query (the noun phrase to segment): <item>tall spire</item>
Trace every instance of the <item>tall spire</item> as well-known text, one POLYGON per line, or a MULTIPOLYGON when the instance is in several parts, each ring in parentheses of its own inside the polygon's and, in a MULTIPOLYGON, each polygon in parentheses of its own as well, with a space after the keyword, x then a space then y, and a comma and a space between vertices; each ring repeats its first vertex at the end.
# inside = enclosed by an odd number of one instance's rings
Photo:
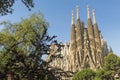
POLYGON ((94 24, 98 23, 96 21, 95 10, 93 8, 92 12, 93 18, 93 24, 94 24))
POLYGON ((75 63, 76 49, 76 33, 74 21, 74 13, 72 9, 72 15, 71 28, 71 36, 70 47, 70 51, 71 61, 70 59, 71 66, 71 70, 74 71, 76 69, 74 67, 75 63))
POLYGON ((87 6, 87 14, 88 12, 87 16, 89 20, 90 17, 90 8, 88 4, 87 6))
POLYGON ((74 22, 74 11, 72 9, 72 19, 71 23, 73 26, 74 22))
POLYGON ((79 10, 78 4, 76 7, 77 15, 77 19, 80 19, 79 10))

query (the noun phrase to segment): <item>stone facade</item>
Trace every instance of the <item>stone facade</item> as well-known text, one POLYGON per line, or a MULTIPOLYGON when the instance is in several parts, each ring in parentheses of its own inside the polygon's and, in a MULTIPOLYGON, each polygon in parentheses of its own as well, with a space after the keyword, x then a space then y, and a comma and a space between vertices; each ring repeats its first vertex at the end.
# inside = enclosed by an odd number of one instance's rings
MULTIPOLYGON (((60 52, 56 52, 52 54, 55 55, 60 54, 62 55, 62 59, 60 58, 56 58, 56 59, 52 61, 51 66, 57 67, 64 70, 65 71, 71 71, 75 72, 82 69, 87 68, 91 68, 89 69, 95 70, 101 68, 102 68, 103 62, 104 62, 103 60, 104 56, 108 53, 107 44, 105 40, 103 38, 98 27, 96 20, 95 12, 94 10, 92 11, 93 17, 93 21, 91 20, 90 13, 90 9, 88 5, 87 8, 87 14, 88 12, 87 16, 88 22, 87 29, 84 25, 84 24, 85 23, 80 21, 80 17, 78 7, 77 5, 77 14, 76 25, 74 22, 74 14, 72 10, 72 14, 71 31, 71 39, 69 43, 61 44, 62 45, 61 50, 60 52)), ((50 48, 54 50, 52 51, 55 51, 57 47, 55 44, 54 46, 56 46, 56 48, 54 47, 53 49, 52 47, 50 48)), ((48 58, 50 57, 49 55, 48 58)))

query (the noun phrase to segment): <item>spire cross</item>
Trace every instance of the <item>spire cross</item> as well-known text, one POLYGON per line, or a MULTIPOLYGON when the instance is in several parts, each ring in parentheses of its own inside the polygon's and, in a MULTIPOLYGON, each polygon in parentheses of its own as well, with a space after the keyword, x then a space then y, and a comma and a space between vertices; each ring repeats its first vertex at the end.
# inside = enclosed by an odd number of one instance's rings
POLYGON ((71 24, 74 24, 74 11, 72 9, 72 19, 71 24))
POLYGON ((93 8, 92 12, 93 18, 93 23, 96 24, 96 20, 95 11, 93 8))
POLYGON ((80 19, 79 11, 79 7, 77 5, 76 7, 77 15, 77 19, 80 19))
POLYGON ((90 8, 88 4, 87 7, 87 12, 88 14, 87 15, 89 20, 90 16, 90 8))

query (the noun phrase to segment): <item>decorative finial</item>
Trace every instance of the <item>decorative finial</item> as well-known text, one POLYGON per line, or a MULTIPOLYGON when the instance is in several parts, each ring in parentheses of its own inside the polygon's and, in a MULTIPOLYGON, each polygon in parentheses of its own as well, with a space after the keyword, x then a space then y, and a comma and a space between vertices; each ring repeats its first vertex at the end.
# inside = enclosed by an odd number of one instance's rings
POLYGON ((87 7, 87 12, 88 14, 87 15, 89 20, 90 16, 90 8, 88 4, 87 7))
POLYGON ((81 18, 80 17, 79 12, 79 8, 77 4, 76 8, 77 12, 77 19, 81 18))
POLYGON ((74 24, 74 11, 72 9, 72 19, 71 24, 74 24))
POLYGON ((93 18, 93 23, 96 24, 96 20, 95 11, 93 8, 92 12, 93 18))

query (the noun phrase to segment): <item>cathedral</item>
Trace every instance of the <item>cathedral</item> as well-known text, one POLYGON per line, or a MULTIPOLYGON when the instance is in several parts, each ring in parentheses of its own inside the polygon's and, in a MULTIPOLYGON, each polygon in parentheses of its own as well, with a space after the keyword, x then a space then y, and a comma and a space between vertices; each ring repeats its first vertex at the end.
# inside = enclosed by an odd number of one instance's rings
POLYGON ((59 54, 63 57, 61 58, 57 58, 51 62, 51 66, 59 68, 64 70, 65 71, 71 71, 76 72, 83 69, 88 68, 89 68, 95 71, 97 69, 103 68, 102 67, 104 62, 103 58, 107 55, 108 51, 107 44, 105 40, 104 40, 100 31, 98 28, 98 27, 95 14, 95 10, 93 8, 92 13, 92 20, 90 14, 90 9, 88 5, 87 8, 87 27, 85 26, 83 21, 81 21, 79 11, 78 5, 76 8, 76 23, 74 20, 74 13, 72 10, 72 14, 71 27, 70 42, 62 44, 61 50, 58 53, 57 49, 57 45, 53 44, 52 44, 50 48, 52 49, 51 54, 46 58, 49 59, 51 55, 57 55, 59 54))

